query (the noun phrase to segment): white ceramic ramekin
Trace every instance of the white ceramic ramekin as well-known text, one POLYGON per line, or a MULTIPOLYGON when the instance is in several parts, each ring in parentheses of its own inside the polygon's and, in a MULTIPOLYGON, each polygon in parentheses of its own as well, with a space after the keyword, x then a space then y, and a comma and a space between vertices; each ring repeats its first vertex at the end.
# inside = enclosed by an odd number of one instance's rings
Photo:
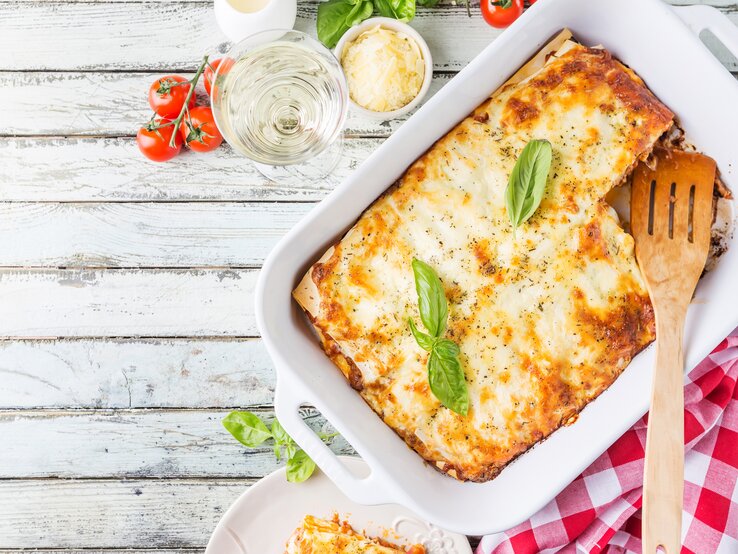
POLYGON ((420 34, 408 24, 386 17, 372 17, 351 28, 341 37, 334 50, 335 56, 340 62, 344 47, 353 41, 362 33, 377 26, 407 35, 417 43, 422 55, 425 67, 424 80, 418 93, 414 99, 404 106, 395 110, 384 112, 373 111, 360 106, 351 99, 351 110, 366 117, 384 121, 398 118, 407 114, 417 107, 426 95, 431 83, 433 74, 433 63, 430 50, 426 42, 420 34))

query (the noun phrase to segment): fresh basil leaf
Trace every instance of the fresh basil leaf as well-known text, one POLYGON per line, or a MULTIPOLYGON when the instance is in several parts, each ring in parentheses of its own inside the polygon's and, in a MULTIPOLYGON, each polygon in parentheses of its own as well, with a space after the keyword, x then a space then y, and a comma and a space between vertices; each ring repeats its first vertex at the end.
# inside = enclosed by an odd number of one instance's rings
POLYGON ((252 448, 261 445, 263 442, 272 437, 272 435, 267 427, 261 419, 253 413, 245 411, 233 411, 225 417, 222 421, 223 426, 241 443, 248 447, 252 448))
POLYGON ((366 19, 372 16, 374 8, 371 0, 361 0, 351 3, 354 5, 354 9, 349 14, 346 21, 347 21, 349 27, 357 25, 366 19))
POLYGON ((434 338, 438 338, 445 330, 448 316, 448 307, 444 288, 437 274, 428 264, 417 259, 413 259, 412 264, 418 300, 420 318, 429 334, 434 338))
MULTIPOLYGON (((277 461, 286 458, 287 462, 287 479, 292 482, 302 482, 309 478, 315 470, 316 464, 298 446, 276 419, 271 424, 271 429, 255 414, 245 411, 233 411, 221 421, 225 428, 240 442, 248 447, 257 447, 269 439, 273 440, 272 448, 277 461)), ((339 434, 337 433, 327 434, 319 433, 320 438, 327 442, 339 434)))
POLYGON ((295 452, 288 460, 286 469, 287 479, 289 482, 298 483, 303 482, 309 478, 315 470, 316 464, 304 451, 300 449, 295 452))
POLYGON ((281 445, 286 443, 292 439, 286 432, 279 422, 276 418, 271 425, 271 434, 274 439, 275 443, 281 445))
POLYGON ((349 28, 372 16, 374 8, 372 0, 329 0, 319 4, 317 12, 317 33, 319 40, 329 48, 335 47, 341 37, 349 28))
POLYGON ((428 334, 419 331, 411 317, 408 323, 413 335, 420 346, 431 353, 428 360, 428 377, 431 390, 444 406, 462 415, 467 415, 469 400, 465 376, 458 358, 461 351, 455 342, 441 337, 446 328, 448 316, 448 307, 443 285, 434 270, 427 264, 415 258, 412 263, 415 280, 420 316, 428 334))
MULTIPOLYGON (((440 349, 436 347, 432 351, 428 361, 428 376, 431 390, 444 406, 461 415, 467 416, 469 405, 468 391, 464 373, 457 355, 447 355, 452 351, 447 347, 440 349)), ((455 345, 457 353, 459 348, 455 345)))
POLYGON ((517 227, 529 219, 540 205, 544 193, 552 159, 552 150, 551 143, 546 140, 531 140, 525 147, 517 160, 509 179, 505 193, 506 207, 514 232, 517 227))
POLYGON ((418 5, 429 8, 435 7, 439 2, 441 0, 416 0, 417 5, 418 5))
POLYGON ((298 448, 295 442, 290 438, 290 440, 284 445, 285 447, 285 456, 288 460, 294 456, 296 451, 298 450, 298 448))
POLYGON ((437 340, 434 346, 434 350, 436 350, 439 356, 444 357, 458 357, 460 353, 459 347, 456 343, 448 339, 442 338, 437 340))
POLYGON ((277 461, 281 461, 282 455, 282 447, 292 441, 291 437, 286 432, 279 422, 276 418, 271 425, 271 432, 274 442, 273 450, 277 461))
POLYGON ((411 331, 419 346, 425 350, 430 352, 432 350, 435 340, 434 338, 429 335, 418 330, 412 318, 409 318, 408 321, 411 331))
POLYGON ((393 18, 404 22, 408 22, 414 18, 416 10, 416 0, 373 0, 374 7, 381 16, 393 18))

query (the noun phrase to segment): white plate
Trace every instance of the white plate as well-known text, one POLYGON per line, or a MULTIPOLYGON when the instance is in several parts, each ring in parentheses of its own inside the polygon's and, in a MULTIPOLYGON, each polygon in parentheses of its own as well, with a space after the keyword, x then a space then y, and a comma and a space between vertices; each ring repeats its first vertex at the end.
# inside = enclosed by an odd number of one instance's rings
MULTIPOLYGON (((676 113, 690 142, 717 160, 722 177, 731 190, 738 191, 738 84, 697 37, 702 30, 711 30, 734 54, 738 56, 738 28, 716 9, 705 6, 673 8, 658 0, 545 0, 536 3, 425 104, 335 190, 288 233, 265 260, 256 290, 256 320, 278 374, 274 408, 283 427, 350 498, 364 504, 399 503, 439 526, 473 536, 507 529, 532 516, 555 496, 648 410, 654 349, 646 349, 635 358, 613 385, 585 408, 573 425, 560 429, 505 468, 498 477, 486 483, 461 483, 432 469, 381 420, 346 381, 318 344, 307 322, 291 299, 291 292, 313 262, 350 227, 359 216, 417 158, 485 99, 562 28, 568 27, 585 45, 601 44, 640 75, 655 94, 676 113), (305 403, 315 406, 373 470, 368 478, 356 479, 301 419, 298 408, 305 403)), ((699 282, 695 302, 690 306, 685 329, 685 371, 692 368, 738 324, 738 237, 733 237, 718 265, 699 282)))
MULTIPOLYGON (((330 519, 335 512, 347 519, 356 531, 365 531, 370 535, 384 538, 399 545, 423 544, 429 554, 472 554, 471 548, 465 536, 446 532, 421 520, 408 510, 397 505, 362 506, 351 501, 318 469, 308 481, 299 484, 289 483, 282 468, 265 477, 239 497, 219 522, 207 546, 206 554, 283 554, 287 540, 306 514, 330 519)), ((367 475, 370 468, 359 458, 341 457, 344 464, 358 476, 367 475)))

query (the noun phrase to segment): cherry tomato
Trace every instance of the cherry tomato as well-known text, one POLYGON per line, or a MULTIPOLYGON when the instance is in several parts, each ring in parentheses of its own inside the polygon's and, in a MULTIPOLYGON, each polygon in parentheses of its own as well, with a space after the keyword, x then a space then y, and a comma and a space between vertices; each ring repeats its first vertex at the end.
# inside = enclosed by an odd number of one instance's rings
POLYGON ((496 1, 486 0, 481 0, 481 10, 484 20, 490 25, 496 28, 503 28, 507 27, 511 24, 523 13, 524 7, 524 0, 500 0, 496 1))
MULTIPOLYGON (((156 80, 150 87, 148 95, 149 104, 156 114, 164 118, 171 119, 176 119, 179 115, 184 105, 188 93, 191 86, 186 78, 176 75, 169 75, 156 80)), ((188 103, 188 107, 193 107, 196 101, 193 94, 188 103)))
POLYGON ((141 153, 149 159, 156 162, 163 162, 173 158, 181 151, 182 145, 182 138, 179 133, 175 133, 176 130, 174 125, 168 125, 157 129, 156 126, 170 121, 157 118, 140 128, 137 134, 136 141, 141 153), (175 135, 175 146, 171 147, 169 144, 173 134, 175 135))
POLYGON ((217 71, 217 78, 215 74, 216 72, 206 67, 204 74, 205 87, 211 98, 212 98, 218 94, 219 85, 222 81, 221 77, 225 76, 228 73, 235 63, 235 59, 228 57, 218 59, 211 63, 217 71))
POLYGON ((204 79, 204 85, 206 90, 209 96, 211 93, 211 89, 214 75, 222 61, 222 59, 215 59, 217 60, 210 61, 208 65, 206 65, 203 75, 204 79))
POLYGON ((189 110, 189 117, 187 117, 180 123, 180 133, 186 145, 196 152, 207 152, 215 149, 222 143, 223 138, 214 121, 213 114, 211 108, 206 106, 199 106, 189 110))

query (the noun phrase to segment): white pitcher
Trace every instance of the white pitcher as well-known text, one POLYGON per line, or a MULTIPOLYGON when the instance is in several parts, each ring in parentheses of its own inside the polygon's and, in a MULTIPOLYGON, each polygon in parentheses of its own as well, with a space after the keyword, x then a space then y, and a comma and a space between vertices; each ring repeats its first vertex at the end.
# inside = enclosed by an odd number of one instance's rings
POLYGON ((216 20, 221 30, 231 41, 236 42, 256 33, 271 29, 293 29, 296 17, 296 0, 214 0, 214 7, 216 20))

